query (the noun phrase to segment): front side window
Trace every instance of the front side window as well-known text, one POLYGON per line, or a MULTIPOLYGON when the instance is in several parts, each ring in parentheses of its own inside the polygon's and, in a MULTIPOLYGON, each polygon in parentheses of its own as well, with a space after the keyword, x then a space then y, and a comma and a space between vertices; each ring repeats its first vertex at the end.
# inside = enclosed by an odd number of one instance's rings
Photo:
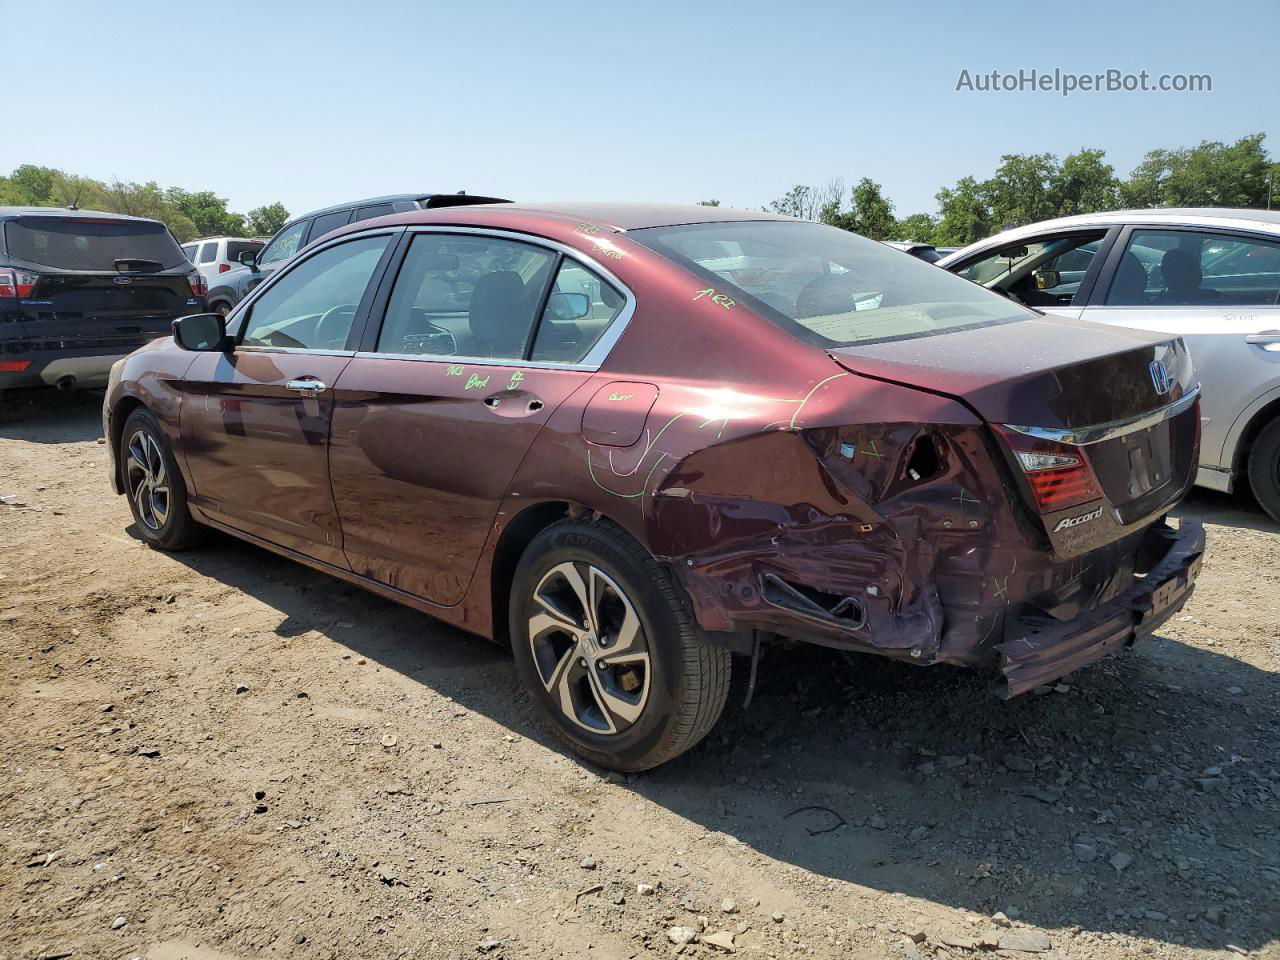
POLYGON ((957 271, 958 275, 990 289, 997 289, 1013 296, 1020 302, 1035 306, 1061 306, 1075 303, 1078 290, 1101 244, 1103 233, 1040 238, 1002 247, 957 271))
POLYGON ((272 240, 267 246, 258 262, 263 265, 285 260, 293 256, 299 248, 309 222, 304 220, 287 227, 272 240))
POLYGON ((626 302, 625 297, 594 272, 571 259, 565 259, 562 263, 540 320, 531 356, 531 360, 576 363, 582 360, 621 312, 626 302))
POLYGON ((1280 305, 1280 243, 1257 239, 1192 231, 1134 229, 1106 299, 1106 304, 1116 306, 1195 306, 1199 305, 1258 306, 1280 305))
POLYGON ((743 221, 647 228, 631 231, 627 235, 692 271, 700 281, 689 297, 728 311, 743 303, 802 340, 825 347, 888 341, 940 334, 959 329, 1025 320, 1029 315, 1007 299, 941 269, 876 242, 839 229, 818 224, 786 221, 743 221))
POLYGON ((184 245, 182 248, 183 253, 190 262, 194 264, 196 261, 198 247, 195 245, 184 245))
POLYGON ((243 345, 282 347, 297 349, 344 350, 358 307, 390 238, 384 235, 364 238, 340 244, 307 259, 270 286, 251 306, 242 341, 243 345))
POLYGON ((414 237, 399 272, 388 306, 377 346, 379 352, 397 354, 522 359, 556 256, 552 251, 525 243, 493 237, 455 235, 421 234, 414 237))

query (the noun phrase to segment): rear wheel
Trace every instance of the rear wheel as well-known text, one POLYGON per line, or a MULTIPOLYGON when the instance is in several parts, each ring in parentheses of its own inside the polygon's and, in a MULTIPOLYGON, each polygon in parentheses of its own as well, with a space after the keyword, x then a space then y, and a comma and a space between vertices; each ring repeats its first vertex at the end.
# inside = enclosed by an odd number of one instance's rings
POLYGON ((145 409, 137 409, 127 418, 123 430, 119 455, 125 489, 136 524, 144 540, 152 547, 163 550, 181 550, 194 544, 204 531, 188 511, 185 487, 166 439, 153 415, 145 409))
POLYGON ((601 766, 629 772, 655 767, 690 749, 710 731, 724 708, 729 686, 731 655, 725 650, 701 642, 677 585, 666 570, 620 527, 606 521, 562 520, 535 536, 517 568, 511 591, 510 630, 517 667, 539 713, 557 736, 579 755, 601 766))
POLYGON ((224 302, 218 302, 212 306, 212 311, 225 320, 229 313, 231 308, 230 305, 224 302))
POLYGON ((1276 418, 1264 427, 1254 440, 1248 456, 1248 478, 1253 494, 1263 508, 1275 519, 1280 521, 1280 418, 1276 418))

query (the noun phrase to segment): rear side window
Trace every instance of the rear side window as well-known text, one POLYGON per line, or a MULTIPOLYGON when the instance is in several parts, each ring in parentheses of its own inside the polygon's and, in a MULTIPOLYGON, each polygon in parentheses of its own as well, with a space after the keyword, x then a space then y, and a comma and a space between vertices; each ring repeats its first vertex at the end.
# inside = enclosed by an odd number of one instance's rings
POLYGON ((256 254, 263 248, 264 244, 258 241, 249 241, 233 240, 227 242, 227 259, 233 263, 239 262, 240 255, 245 252, 252 252, 256 254))
POLYGON ((540 320, 531 360, 580 363, 621 312, 626 302, 625 297, 597 274, 573 260, 564 259, 540 320))
POLYGON ((392 202, 379 204, 370 205, 358 208, 352 222, 388 215, 395 212, 392 202))
POLYGON ((517 359, 522 358, 557 255, 550 251, 528 244, 498 238, 426 234, 415 236, 396 280, 377 347, 382 353, 517 359))
POLYGON ((218 243, 214 241, 202 245, 200 252, 199 262, 201 264, 214 262, 217 258, 217 251, 218 243))
POLYGON ((10 256, 16 259, 51 267, 70 270, 116 272, 115 260, 152 261, 155 269, 167 269, 185 265, 188 261, 182 250, 164 225, 153 221, 136 221, 101 218, 63 218, 31 216, 15 218, 4 223, 6 247, 10 256))
POLYGON ((285 260, 293 256, 297 252, 310 221, 304 220, 287 227, 268 244, 260 259, 262 265, 285 260))
POLYGON ((1236 236, 1188 231, 1134 229, 1107 295, 1106 304, 1113 306, 1270 306, 1280 304, 1280 243, 1236 236))
POLYGON ((316 216, 308 242, 313 242, 327 234, 347 224, 350 218, 351 210, 346 210, 338 212, 316 216))

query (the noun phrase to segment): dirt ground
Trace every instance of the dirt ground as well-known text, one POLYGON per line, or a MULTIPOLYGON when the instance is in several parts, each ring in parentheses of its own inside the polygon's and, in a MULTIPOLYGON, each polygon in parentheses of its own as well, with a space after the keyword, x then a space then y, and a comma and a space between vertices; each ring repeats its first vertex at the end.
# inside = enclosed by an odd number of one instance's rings
POLYGON ((154 553, 135 538, 127 505, 108 491, 96 393, 19 402, 0 419, 0 569, 0 958, 249 960, 253 958, 621 958, 671 955, 972 960, 982 951, 1070 958, 1186 957, 1230 953, 1280 959, 1280 528, 1244 500, 1196 492, 1183 510, 1208 521, 1209 555, 1194 599, 1157 639, 1070 677, 1051 691, 1000 703, 977 676, 804 649, 769 652, 753 706, 732 708, 708 742, 661 770, 632 778, 608 777, 567 757, 534 722, 506 651, 225 536, 185 555, 154 553))

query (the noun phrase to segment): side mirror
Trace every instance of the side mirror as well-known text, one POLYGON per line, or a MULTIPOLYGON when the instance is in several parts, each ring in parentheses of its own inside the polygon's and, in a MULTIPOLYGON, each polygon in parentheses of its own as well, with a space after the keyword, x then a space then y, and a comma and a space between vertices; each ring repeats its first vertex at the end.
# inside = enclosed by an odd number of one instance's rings
POLYGON ((225 352, 230 346, 226 331, 225 319, 214 312, 184 316, 173 321, 173 334, 175 342, 181 349, 198 352, 225 352))
POLYGON ((1062 282, 1060 272, 1055 270, 1036 270, 1033 274, 1036 290, 1046 290, 1058 287, 1062 282))
POLYGON ((589 316, 591 306, 589 297, 584 293, 573 293, 553 292, 548 299, 548 308, 556 320, 565 321, 571 321, 589 316))
POLYGON ((238 256, 238 261, 251 269, 256 270, 257 266, 257 254, 253 251, 246 250, 241 252, 238 256))

